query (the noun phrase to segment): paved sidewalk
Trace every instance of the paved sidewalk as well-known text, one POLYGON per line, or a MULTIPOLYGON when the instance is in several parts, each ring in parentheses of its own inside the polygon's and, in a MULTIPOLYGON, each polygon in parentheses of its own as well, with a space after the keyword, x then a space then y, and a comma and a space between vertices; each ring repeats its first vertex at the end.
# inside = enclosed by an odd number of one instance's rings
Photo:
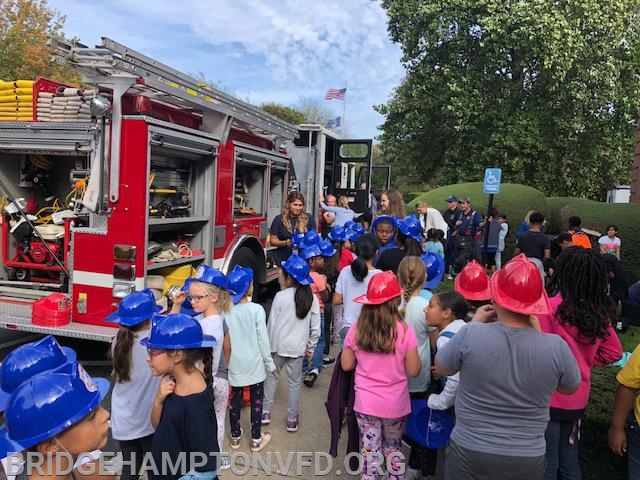
MULTIPOLYGON (((328 418, 325 406, 327 392, 333 370, 333 365, 322 370, 313 388, 301 384, 300 422, 298 431, 294 433, 286 432, 286 421, 287 389, 286 372, 282 372, 273 408, 271 424, 263 426, 263 431, 270 431, 273 439, 259 454, 264 465, 260 465, 257 458, 253 459, 249 446, 249 435, 245 435, 238 450, 229 449, 228 432, 226 436, 224 449, 232 455, 232 469, 222 472, 221 478, 226 479, 248 477, 259 479, 293 477, 301 479, 322 478, 327 479, 350 478, 359 478, 344 472, 344 457, 346 452, 347 428, 343 427, 338 449, 338 457, 332 459, 328 453, 331 438, 328 418), (302 452, 312 452, 307 456, 302 452), (269 473, 269 461, 271 461, 271 469, 269 473)), ((249 407, 242 409, 242 427, 244 432, 250 432, 249 407)))

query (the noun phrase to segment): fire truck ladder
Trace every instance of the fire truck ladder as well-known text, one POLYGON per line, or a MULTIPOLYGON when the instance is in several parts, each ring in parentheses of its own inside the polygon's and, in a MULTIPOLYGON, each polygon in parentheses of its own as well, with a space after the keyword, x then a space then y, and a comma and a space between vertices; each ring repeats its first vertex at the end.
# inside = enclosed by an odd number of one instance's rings
POLYGON ((110 201, 118 201, 119 163, 119 147, 121 112, 121 97, 126 93, 141 95, 184 109, 201 113, 203 117, 202 130, 212 134, 222 142, 226 142, 232 123, 257 135, 263 135, 273 139, 292 140, 298 136, 297 127, 242 101, 106 37, 102 37, 102 45, 92 48, 52 36, 48 41, 54 52, 53 61, 83 73, 83 82, 113 90, 111 149, 110 201))
POLYGON ((92 49, 82 45, 51 37, 48 44, 55 49, 54 61, 86 74, 103 76, 124 75, 128 74, 135 78, 140 93, 179 107, 195 109, 204 112, 210 110, 226 114, 238 122, 245 124, 258 134, 261 129, 263 134, 292 140, 298 136, 296 127, 253 106, 157 61, 106 37, 102 37, 102 45, 92 49))

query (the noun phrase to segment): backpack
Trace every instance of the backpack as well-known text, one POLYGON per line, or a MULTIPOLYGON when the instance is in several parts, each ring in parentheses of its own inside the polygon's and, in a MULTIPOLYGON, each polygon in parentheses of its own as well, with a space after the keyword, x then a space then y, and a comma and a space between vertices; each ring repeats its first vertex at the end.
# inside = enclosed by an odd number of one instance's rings
POLYGON ((573 234, 572 235, 572 242, 574 246, 580 246, 586 248, 592 248, 591 242, 589 236, 585 233, 581 231, 578 231, 573 234))

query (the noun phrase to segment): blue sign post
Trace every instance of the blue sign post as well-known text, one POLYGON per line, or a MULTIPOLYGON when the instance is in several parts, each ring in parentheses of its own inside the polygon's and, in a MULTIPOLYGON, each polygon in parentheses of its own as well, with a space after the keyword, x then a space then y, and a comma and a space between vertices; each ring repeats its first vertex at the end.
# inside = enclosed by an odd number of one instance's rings
POLYGON ((502 170, 499 168, 485 168, 484 183, 484 194, 498 194, 500 189, 501 177, 502 170))
POLYGON ((498 222, 497 218, 491 218, 491 216, 493 205, 494 194, 498 194, 500 190, 501 178, 502 170, 499 168, 486 168, 484 178, 484 193, 489 195, 487 214, 485 221, 483 233, 484 242, 482 247, 483 257, 483 261, 486 266, 488 263, 488 256, 487 252, 490 223, 492 221, 498 222))

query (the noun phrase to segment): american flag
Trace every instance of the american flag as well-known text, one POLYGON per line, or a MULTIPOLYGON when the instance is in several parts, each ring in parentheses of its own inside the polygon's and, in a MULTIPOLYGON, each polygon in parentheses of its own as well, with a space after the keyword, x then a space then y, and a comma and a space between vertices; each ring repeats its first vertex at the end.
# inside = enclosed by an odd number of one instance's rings
POLYGON ((346 91, 347 89, 346 88, 338 89, 334 89, 330 88, 327 92, 325 96, 325 100, 337 99, 340 100, 345 100, 346 91))

